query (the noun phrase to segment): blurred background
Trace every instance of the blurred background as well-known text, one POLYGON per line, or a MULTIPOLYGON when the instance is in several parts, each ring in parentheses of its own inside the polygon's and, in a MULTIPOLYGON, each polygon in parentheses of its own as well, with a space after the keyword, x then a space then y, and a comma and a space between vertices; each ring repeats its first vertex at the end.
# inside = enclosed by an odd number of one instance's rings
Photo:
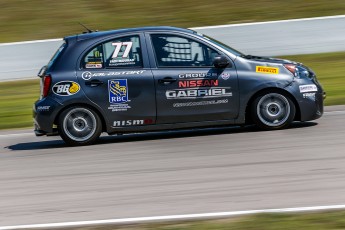
POLYGON ((336 15, 345 13, 345 1, 341 0, 326 1, 322 0, 291 0, 287 1, 279 0, 258 0, 254 1, 232 0, 220 0, 216 1, 200 0, 181 1, 177 0, 106 0, 100 1, 86 0, 0 0, 0 7, 1 11, 0 18, 1 33, 0 42, 10 42, 41 39, 58 38, 78 33, 84 30, 77 22, 82 23, 95 30, 106 30, 130 27, 136 27, 154 25, 166 25, 182 27, 195 27, 264 21, 336 15))

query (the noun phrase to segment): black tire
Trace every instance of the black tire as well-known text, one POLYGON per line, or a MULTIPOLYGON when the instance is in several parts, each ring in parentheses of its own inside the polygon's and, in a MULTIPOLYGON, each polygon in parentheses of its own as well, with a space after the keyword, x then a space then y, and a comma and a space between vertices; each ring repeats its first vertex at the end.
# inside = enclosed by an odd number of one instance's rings
POLYGON ((91 109, 87 107, 79 106, 75 106, 67 109, 63 111, 60 115, 58 119, 58 131, 62 139, 69 145, 74 146, 89 145, 94 143, 99 137, 102 131, 102 123, 100 118, 96 112, 91 109))
POLYGON ((256 125, 260 128, 264 130, 271 130, 282 129, 287 127, 291 124, 294 119, 296 111, 295 105, 290 98, 286 95, 279 92, 266 92, 256 97, 251 106, 251 117, 256 125))

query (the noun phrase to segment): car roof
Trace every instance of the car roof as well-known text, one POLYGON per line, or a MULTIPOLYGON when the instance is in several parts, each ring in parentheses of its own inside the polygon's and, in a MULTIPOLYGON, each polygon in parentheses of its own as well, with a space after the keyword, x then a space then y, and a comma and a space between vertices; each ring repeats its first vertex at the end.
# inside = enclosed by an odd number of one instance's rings
POLYGON ((175 27, 167 26, 155 26, 153 27, 147 27, 129 28, 113 30, 105 31, 101 31, 86 33, 70 36, 65 37, 65 39, 75 39, 75 37, 78 41, 90 39, 116 34, 125 33, 136 32, 155 31, 171 31, 180 32, 191 33, 195 33, 193 30, 175 27))

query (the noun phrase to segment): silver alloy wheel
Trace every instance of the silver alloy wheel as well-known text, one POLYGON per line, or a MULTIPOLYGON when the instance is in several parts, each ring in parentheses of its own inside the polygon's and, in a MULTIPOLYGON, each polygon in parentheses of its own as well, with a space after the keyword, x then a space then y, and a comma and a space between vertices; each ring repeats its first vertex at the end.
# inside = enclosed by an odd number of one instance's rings
POLYGON ((81 142, 87 140, 93 136, 96 130, 96 126, 97 124, 96 119, 94 115, 90 110, 83 108, 75 108, 73 109, 67 113, 63 120, 63 127, 64 131, 69 138, 75 141, 81 142))
POLYGON ((276 93, 271 93, 264 95, 259 101, 257 105, 257 115, 261 122, 266 125, 272 127, 276 127, 281 125, 285 123, 288 119, 290 115, 291 110, 289 102, 286 97, 280 94, 276 93))

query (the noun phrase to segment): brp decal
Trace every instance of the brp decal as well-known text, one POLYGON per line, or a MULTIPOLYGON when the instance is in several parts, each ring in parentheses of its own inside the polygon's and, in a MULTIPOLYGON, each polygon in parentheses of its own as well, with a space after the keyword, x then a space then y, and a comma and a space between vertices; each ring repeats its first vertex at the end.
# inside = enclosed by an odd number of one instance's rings
POLYGON ((63 81, 56 83, 52 88, 53 93, 59 96, 70 96, 75 94, 79 92, 80 88, 80 86, 78 83, 71 81, 63 81))
POLYGON ((270 67, 262 66, 256 66, 256 72, 260 73, 273 74, 279 74, 279 68, 270 67))

